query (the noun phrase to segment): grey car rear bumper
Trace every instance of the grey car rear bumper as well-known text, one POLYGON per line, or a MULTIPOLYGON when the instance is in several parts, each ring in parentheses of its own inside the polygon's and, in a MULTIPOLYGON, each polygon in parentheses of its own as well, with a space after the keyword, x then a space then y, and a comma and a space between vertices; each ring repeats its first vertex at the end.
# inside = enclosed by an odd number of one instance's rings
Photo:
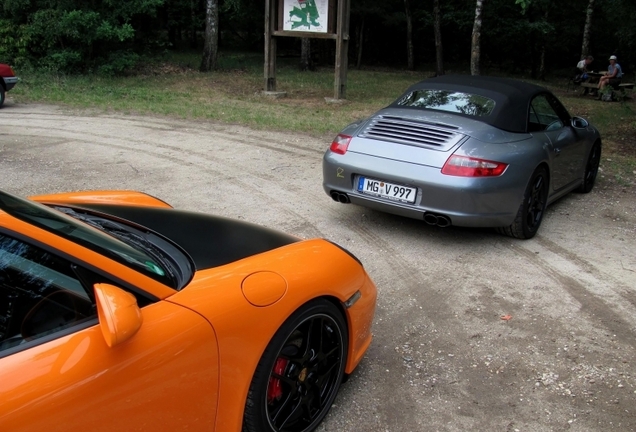
POLYGON ((323 187, 328 196, 333 191, 347 194, 352 203, 382 211, 421 220, 427 212, 447 216, 453 225, 471 227, 489 227, 508 226, 514 221, 525 190, 526 179, 516 178, 522 174, 510 169, 497 178, 472 178, 443 175, 439 168, 397 161, 351 152, 343 155, 326 152, 323 161, 323 187), (417 197, 415 203, 410 204, 387 200, 359 192, 354 188, 360 175, 417 188, 417 197))

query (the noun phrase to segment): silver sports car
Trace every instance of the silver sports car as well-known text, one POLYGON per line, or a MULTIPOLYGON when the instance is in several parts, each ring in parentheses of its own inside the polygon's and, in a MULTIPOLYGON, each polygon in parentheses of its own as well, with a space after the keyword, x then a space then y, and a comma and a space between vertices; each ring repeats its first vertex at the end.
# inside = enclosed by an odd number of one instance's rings
POLYGON ((494 227, 504 234, 525 239, 533 237, 539 228, 546 206, 572 190, 586 193, 592 190, 598 170, 601 152, 600 133, 583 118, 571 116, 557 98, 545 88, 516 80, 481 76, 442 76, 425 80, 412 86, 392 104, 366 119, 347 126, 334 140, 323 159, 323 188, 335 200, 342 203, 352 203, 391 213, 423 220, 428 224, 441 226, 494 227))

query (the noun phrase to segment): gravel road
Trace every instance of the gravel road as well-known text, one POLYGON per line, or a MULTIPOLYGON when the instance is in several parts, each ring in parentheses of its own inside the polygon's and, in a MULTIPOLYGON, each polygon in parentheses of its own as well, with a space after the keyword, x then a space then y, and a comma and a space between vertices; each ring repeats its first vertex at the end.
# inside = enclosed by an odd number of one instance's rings
POLYGON ((321 188, 321 157, 328 143, 305 135, 256 131, 236 126, 166 118, 70 111, 54 106, 7 104, 0 112, 0 188, 21 195, 88 189, 137 189, 161 198, 179 208, 214 213, 276 228, 305 238, 324 237, 340 243, 359 257, 379 288, 374 342, 360 368, 343 387, 334 407, 319 431, 465 431, 636 430, 636 198, 633 188, 625 189, 603 180, 590 195, 572 194, 549 208, 538 236, 530 241, 512 240, 488 230, 431 227, 423 223, 332 201, 321 188))

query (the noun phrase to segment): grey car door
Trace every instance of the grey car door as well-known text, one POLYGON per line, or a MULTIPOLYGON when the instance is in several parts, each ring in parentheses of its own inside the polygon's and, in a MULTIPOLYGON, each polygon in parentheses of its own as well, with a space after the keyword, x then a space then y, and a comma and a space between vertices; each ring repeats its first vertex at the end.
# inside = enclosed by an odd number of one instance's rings
POLYGON ((553 191, 557 191, 567 186, 577 179, 581 156, 581 144, 569 123, 569 116, 552 95, 546 94, 539 94, 532 100, 529 115, 529 129, 536 138, 549 150, 551 183, 553 191))

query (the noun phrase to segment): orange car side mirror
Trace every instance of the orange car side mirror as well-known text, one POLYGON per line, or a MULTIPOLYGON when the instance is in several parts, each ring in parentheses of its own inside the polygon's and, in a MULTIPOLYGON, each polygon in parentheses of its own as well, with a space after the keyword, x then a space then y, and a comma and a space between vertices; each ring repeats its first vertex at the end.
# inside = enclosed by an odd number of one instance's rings
POLYGON ((107 284, 95 284, 94 289, 97 307, 100 328, 107 344, 111 348, 128 340, 139 330, 142 322, 142 316, 135 297, 131 294, 117 287, 107 284))

